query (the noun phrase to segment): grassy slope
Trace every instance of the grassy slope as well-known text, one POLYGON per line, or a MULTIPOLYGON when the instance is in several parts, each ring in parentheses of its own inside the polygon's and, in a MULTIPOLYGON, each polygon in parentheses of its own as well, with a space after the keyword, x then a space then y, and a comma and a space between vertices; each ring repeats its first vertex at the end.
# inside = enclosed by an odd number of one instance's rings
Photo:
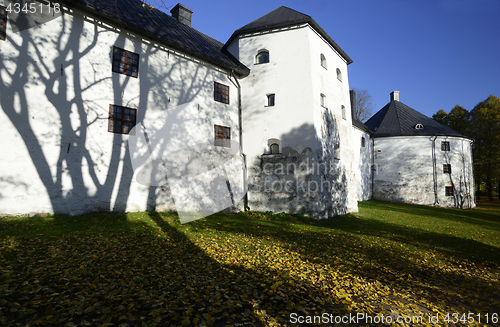
POLYGON ((360 203, 360 213, 319 222, 300 217, 255 213, 219 214, 181 226, 175 213, 154 213, 104 214, 75 217, 6 218, 0 220, 0 324, 27 323, 51 326, 55 325, 124 326, 190 325, 205 324, 288 325, 292 311, 301 315, 329 314, 338 315, 363 313, 369 315, 422 316, 426 322, 429 315, 439 314, 442 324, 446 313, 473 313, 485 323, 485 314, 500 313, 499 265, 500 261, 500 207, 486 203, 476 210, 455 210, 369 201, 360 203))

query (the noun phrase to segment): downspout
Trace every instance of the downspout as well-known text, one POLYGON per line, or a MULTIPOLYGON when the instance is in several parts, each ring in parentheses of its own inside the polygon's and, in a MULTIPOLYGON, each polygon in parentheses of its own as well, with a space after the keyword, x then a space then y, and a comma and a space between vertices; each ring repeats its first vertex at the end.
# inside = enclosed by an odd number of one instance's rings
POLYGON ((437 183, 436 165, 435 146, 435 142, 437 138, 437 136, 434 136, 431 138, 432 142, 432 152, 433 172, 433 178, 434 188, 435 200, 434 205, 439 204, 438 198, 437 183))
MULTIPOLYGON (((467 168, 466 159, 464 153, 464 140, 462 137, 461 142, 461 146, 462 166, 463 186, 465 195, 465 199, 464 201, 464 196, 461 197, 461 209, 463 209, 463 204, 466 200, 467 201, 467 205, 470 209, 470 194, 468 186, 467 171, 466 173, 467 168)), ((462 185, 459 186, 462 187, 462 185)))
MULTIPOLYGON (((472 191, 473 189, 472 199, 474 206, 477 206, 476 199, 476 188, 475 190, 476 184, 474 172, 474 161, 472 149, 472 146, 474 142, 474 140, 470 140, 470 145, 469 149, 471 169, 473 183, 472 181, 472 191)), ((469 178, 469 185, 471 184, 469 178)), ((469 188, 470 190, 470 185, 469 188)))
POLYGON ((371 199, 375 198, 374 197, 374 176, 376 172, 378 175, 378 170, 376 170, 376 168, 374 160, 374 139, 372 134, 371 137, 371 160, 372 161, 371 168, 371 199))
POLYGON ((243 152, 242 126, 242 116, 241 93, 241 86, 237 78, 234 73, 234 69, 232 68, 231 73, 237 85, 238 91, 238 112, 239 134, 239 150, 243 158, 243 185, 247 190, 245 193, 243 200, 244 200, 244 211, 250 210, 248 203, 248 197, 247 176, 247 167, 246 156, 243 152))

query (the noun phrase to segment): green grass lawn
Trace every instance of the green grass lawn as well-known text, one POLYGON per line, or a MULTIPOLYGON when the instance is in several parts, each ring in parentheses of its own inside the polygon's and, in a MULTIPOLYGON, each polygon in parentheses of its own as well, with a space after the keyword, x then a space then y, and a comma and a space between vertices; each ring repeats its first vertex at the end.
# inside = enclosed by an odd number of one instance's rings
POLYGON ((360 212, 324 221, 315 221, 304 217, 258 213, 218 214, 180 226, 177 214, 152 212, 117 214, 97 214, 73 217, 0 218, 0 326, 186 326, 199 325, 272 326, 293 325, 308 317, 322 323, 363 314, 363 318, 350 325, 366 324, 377 325, 377 319, 397 325, 398 316, 406 320, 406 325, 437 325, 428 322, 431 316, 441 325, 464 325, 497 325, 500 313, 500 204, 482 201, 477 209, 469 210, 446 209, 371 201, 360 203, 360 212))

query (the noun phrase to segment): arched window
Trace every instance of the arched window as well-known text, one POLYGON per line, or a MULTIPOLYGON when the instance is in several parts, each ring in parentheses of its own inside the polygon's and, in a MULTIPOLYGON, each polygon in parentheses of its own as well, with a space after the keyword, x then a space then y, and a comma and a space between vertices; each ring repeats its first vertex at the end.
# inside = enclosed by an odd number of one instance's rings
POLYGON ((342 117, 345 121, 346 118, 346 111, 344 106, 342 105, 341 107, 342 117))
POLYGON ((267 106, 274 106, 275 104, 275 94, 268 94, 267 97, 267 106))
POLYGON ((256 64, 270 63, 269 62, 269 51, 265 50, 260 50, 256 56, 256 64))
POLYGON ((320 103, 322 107, 327 108, 327 102, 326 97, 325 95, 321 93, 320 96, 320 103))
POLYGON ((339 68, 337 68, 336 71, 337 75, 337 79, 340 81, 342 81, 342 74, 339 68))
POLYGON ((418 123, 420 124, 416 124, 415 129, 419 130, 424 128, 422 124, 418 123))
POLYGON ((325 68, 326 70, 327 68, 327 63, 326 58, 322 53, 320 56, 321 64, 321 66, 325 68))
POLYGON ((269 148, 268 153, 271 154, 280 154, 281 152, 281 140, 274 138, 270 138, 272 139, 268 139, 267 144, 269 148))
POLYGON ((281 153, 279 151, 279 144, 275 143, 274 143, 270 145, 270 153, 273 154, 277 154, 281 153))
POLYGON ((334 159, 339 160, 341 159, 340 150, 340 144, 338 143, 337 142, 334 146, 334 159))

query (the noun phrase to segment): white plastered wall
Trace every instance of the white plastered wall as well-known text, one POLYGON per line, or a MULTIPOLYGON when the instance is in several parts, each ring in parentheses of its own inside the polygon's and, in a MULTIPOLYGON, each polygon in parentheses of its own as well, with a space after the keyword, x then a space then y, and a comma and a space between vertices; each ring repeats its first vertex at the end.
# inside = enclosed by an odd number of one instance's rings
POLYGON ((0 149, 0 213, 15 215, 43 213, 78 214, 95 211, 135 211, 155 208, 174 209, 172 199, 165 195, 164 187, 152 188, 139 184, 133 179, 127 143, 129 136, 108 132, 108 114, 110 103, 137 109, 138 122, 145 122, 159 112, 166 112, 175 106, 191 102, 198 106, 203 129, 186 132, 169 141, 180 146, 194 133, 203 134, 207 140, 214 137, 214 124, 231 127, 231 139, 238 141, 238 121, 237 88, 230 80, 228 73, 209 65, 120 29, 88 19, 78 13, 66 14, 40 26, 14 34, 8 24, 7 41, 0 41, 1 80, 0 127, 4 134, 0 149), (111 58, 113 45, 140 54, 139 79, 112 72, 111 58), (215 102, 213 94, 214 81, 230 86, 230 105, 215 102))
POLYGON ((354 154, 354 162, 358 168, 355 173, 357 190, 357 195, 358 201, 366 201, 372 199, 372 161, 373 157, 372 146, 372 141, 369 134, 355 127, 353 129, 353 143, 359 142, 359 151, 354 154), (362 137, 365 141, 365 145, 362 147, 362 137))
MULTIPOLYGON (((357 200, 357 190, 359 170, 356 160, 360 145, 355 140, 354 129, 352 125, 351 108, 349 92, 349 84, 346 60, 317 32, 310 26, 308 30, 310 42, 312 85, 314 104, 313 108, 316 131, 319 142, 318 147, 328 151, 333 147, 332 141, 339 142, 340 150, 340 160, 332 160, 337 169, 345 175, 345 188, 338 192, 346 192, 343 196, 347 206, 347 212, 358 212, 357 200), (321 132, 325 127, 324 114, 329 116, 336 133, 335 137, 321 132), (326 108, 321 106, 321 94, 326 95, 326 108), (321 53, 326 58, 326 69, 321 63, 321 53), (341 75, 338 79, 337 69, 340 70, 341 75)), ((337 192, 333 192, 334 197, 338 196, 337 192)), ((324 154, 332 156, 332 152, 324 154)))
POLYGON ((408 136, 404 137, 396 137, 374 138, 374 159, 376 170, 374 174, 374 186, 373 197, 378 200, 427 205, 436 205, 444 207, 474 207, 474 185, 472 171, 472 161, 470 141, 464 138, 440 136, 435 137, 429 136, 408 136), (445 196, 445 186, 455 186, 454 196, 445 196), (452 174, 443 174, 443 166, 447 163, 451 164, 452 174), (441 145, 443 141, 450 142, 450 151, 441 151, 441 145), (433 142, 435 142, 435 148, 433 152, 433 142))
MULTIPOLYGON (((240 36, 228 46, 228 50, 240 61, 251 69, 250 75, 240 81, 242 87, 243 127, 243 151, 246 155, 250 175, 252 175, 252 168, 261 156, 269 153, 269 139, 277 139, 281 141, 282 154, 300 157, 308 149, 323 159, 328 158, 328 163, 332 165, 332 171, 336 176, 329 197, 324 203, 328 207, 333 201, 338 207, 333 212, 350 212, 357 211, 356 173, 358 166, 353 161, 355 155, 359 150, 359 144, 352 142, 353 131, 350 113, 349 87, 346 61, 309 25, 304 25, 263 33, 240 36), (255 56, 262 50, 269 50, 270 62, 256 65, 255 56), (333 144, 340 141, 341 160, 333 160, 333 144), (266 101, 268 94, 275 94, 275 106, 268 107, 266 101), (322 68, 320 58, 322 52, 327 58, 328 69, 322 68), (321 106, 320 99, 321 92, 327 96, 327 108, 321 106), (324 132, 326 127, 325 116, 329 116, 331 134, 324 132), (337 79, 337 68, 341 69, 342 81, 337 79), (346 119, 342 119, 341 106, 345 108, 346 119)), ((273 195, 263 195, 261 191, 254 192, 250 189, 249 198, 258 198, 259 210, 274 210, 260 207, 262 203, 266 204, 273 195)), ((286 201, 292 201, 287 194, 274 195, 275 199, 281 197, 286 201)), ((318 212, 332 209, 318 208, 318 212)), ((277 183, 280 177, 274 176, 277 183)), ((266 179, 273 180, 268 175, 266 179)), ((276 210, 282 210, 280 205, 276 210)), ((275 160, 271 160, 275 166, 275 160)))
POLYGON ((250 75, 240 80, 242 89, 243 151, 249 158, 268 153, 268 140, 273 138, 281 139, 283 148, 287 146, 300 153, 307 147, 314 148, 314 134, 309 133, 314 130, 313 115, 310 108, 314 100, 310 87, 312 77, 310 63, 311 59, 309 52, 304 50, 310 47, 308 32, 308 27, 302 27, 255 35, 243 35, 233 42, 227 49, 245 65, 251 69, 250 75), (269 50, 270 58, 269 63, 261 64, 256 64, 255 57, 260 50, 269 50), (275 106, 267 106, 267 94, 275 94, 275 106))

